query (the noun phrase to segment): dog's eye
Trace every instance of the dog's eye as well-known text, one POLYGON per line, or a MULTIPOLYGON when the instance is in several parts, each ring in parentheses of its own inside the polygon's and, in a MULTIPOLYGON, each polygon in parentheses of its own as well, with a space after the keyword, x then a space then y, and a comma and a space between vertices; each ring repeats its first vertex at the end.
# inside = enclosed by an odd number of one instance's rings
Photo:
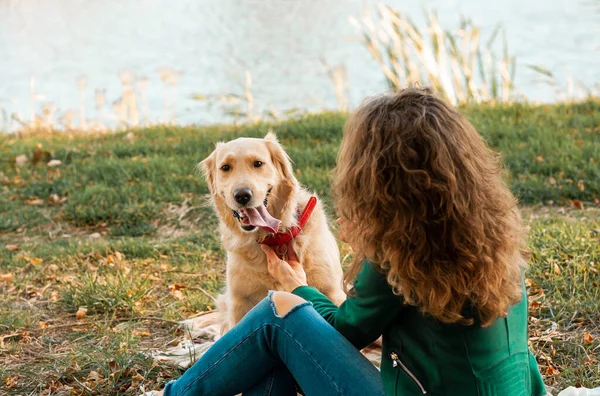
POLYGON ((257 168, 261 167, 263 164, 263 162, 259 161, 255 161, 254 163, 254 167, 257 168))
POLYGON ((222 165, 220 169, 226 172, 230 170, 230 166, 226 164, 224 165, 222 165))

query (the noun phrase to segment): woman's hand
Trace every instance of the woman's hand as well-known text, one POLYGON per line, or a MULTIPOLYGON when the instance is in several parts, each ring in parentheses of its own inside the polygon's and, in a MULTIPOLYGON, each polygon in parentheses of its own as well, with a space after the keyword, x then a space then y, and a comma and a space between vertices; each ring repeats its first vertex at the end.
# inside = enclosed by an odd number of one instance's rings
POLYGON ((275 279, 275 280, 281 284, 285 291, 291 292, 298 287, 307 285, 306 273, 298 260, 295 252, 290 242, 284 246, 287 248, 287 255, 286 260, 279 258, 277 254, 270 246, 260 244, 261 249, 265 252, 267 259, 268 267, 268 271, 275 279))

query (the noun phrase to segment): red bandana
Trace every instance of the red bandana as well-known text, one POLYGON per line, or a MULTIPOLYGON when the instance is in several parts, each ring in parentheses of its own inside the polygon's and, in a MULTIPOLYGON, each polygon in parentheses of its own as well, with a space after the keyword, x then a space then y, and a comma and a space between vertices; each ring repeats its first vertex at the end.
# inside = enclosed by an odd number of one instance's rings
POLYGON ((258 240, 259 244, 264 244, 270 246, 282 246, 286 244, 292 240, 302 231, 309 219, 317 203, 317 200, 315 196, 311 196, 306 206, 300 216, 298 220, 297 225, 293 226, 284 232, 280 232, 275 234, 271 234, 267 236, 261 240, 258 240))

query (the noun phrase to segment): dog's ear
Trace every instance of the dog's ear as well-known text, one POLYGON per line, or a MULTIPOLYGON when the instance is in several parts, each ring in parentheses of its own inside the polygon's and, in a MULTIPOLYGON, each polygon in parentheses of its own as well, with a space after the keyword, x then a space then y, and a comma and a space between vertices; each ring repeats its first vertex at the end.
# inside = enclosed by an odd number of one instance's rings
POLYGON ((270 129, 267 134, 264 138, 267 141, 275 143, 278 143, 278 140, 275 133, 270 129))
POLYGON ((296 205, 290 200, 299 187, 299 184, 293 173, 291 160, 278 141, 274 133, 271 130, 264 138, 271 156, 272 161, 274 165, 278 170, 283 180, 277 186, 272 199, 269 199, 269 209, 273 215, 277 218, 283 219, 285 213, 291 214, 292 218, 296 208, 290 208, 290 204, 296 205), (291 209, 293 212, 288 211, 291 209))
POLYGON ((293 170, 290 158, 284 150, 280 143, 279 143, 275 134, 270 130, 265 137, 272 161, 279 170, 284 179, 296 184, 297 181, 293 173, 293 170))
POLYGON ((216 170, 216 166, 215 162, 216 160, 216 153, 219 148, 223 143, 221 142, 217 142, 215 148, 215 150, 206 158, 197 165, 197 169, 199 169, 204 177, 207 183, 208 188, 211 195, 214 195, 216 190, 215 186, 216 170))

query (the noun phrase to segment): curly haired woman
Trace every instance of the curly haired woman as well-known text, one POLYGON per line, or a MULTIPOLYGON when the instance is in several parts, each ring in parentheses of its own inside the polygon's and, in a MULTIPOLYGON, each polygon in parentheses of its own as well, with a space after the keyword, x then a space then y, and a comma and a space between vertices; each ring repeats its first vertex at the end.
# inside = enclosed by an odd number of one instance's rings
POLYGON ((522 256, 524 233, 515 199, 503 181, 501 161, 462 114, 426 89, 408 88, 395 94, 370 98, 352 115, 345 128, 334 181, 334 195, 339 216, 340 236, 354 249, 354 258, 345 277, 348 299, 338 308, 316 289, 306 285, 306 275, 293 253, 284 261, 265 245, 270 274, 278 280, 284 291, 273 292, 218 342, 179 379, 166 385, 164 395, 296 395, 297 387, 306 395, 457 395, 540 396, 546 393, 539 370, 527 344, 527 298, 523 283, 524 260, 522 256), (359 351, 382 336, 383 350, 380 373, 359 351))

